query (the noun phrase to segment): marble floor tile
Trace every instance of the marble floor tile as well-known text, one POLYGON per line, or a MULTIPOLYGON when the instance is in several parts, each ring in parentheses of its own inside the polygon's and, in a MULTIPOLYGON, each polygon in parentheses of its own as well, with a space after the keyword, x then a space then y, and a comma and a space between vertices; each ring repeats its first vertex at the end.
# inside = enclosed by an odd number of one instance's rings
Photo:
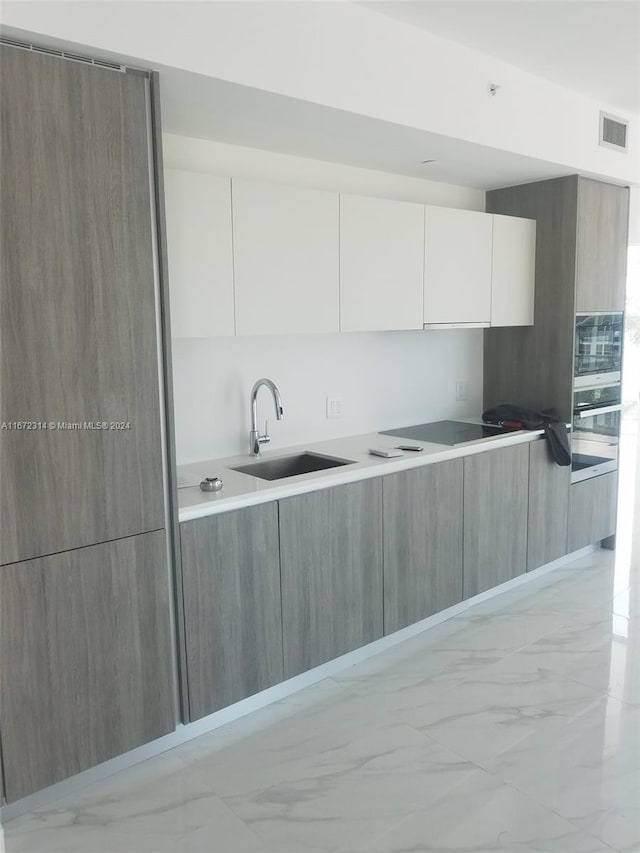
POLYGON ((585 685, 634 705, 640 706, 640 632, 635 634, 623 624, 619 627, 619 633, 614 632, 615 622, 610 619, 608 623, 608 631, 603 631, 601 623, 590 637, 586 631, 580 640, 577 632, 552 635, 534 643, 499 662, 502 669, 519 675, 542 676, 546 673, 552 673, 585 685))
POLYGON ((501 666, 506 659, 480 670, 460 684, 443 693, 441 697, 430 696, 424 703, 416 701, 410 706, 397 711, 397 718, 425 733, 458 754, 481 765, 533 734, 544 731, 557 732, 566 728, 575 717, 583 713, 602 697, 603 692, 549 672, 517 672, 501 666))
POLYGON ((554 811, 589 835, 595 836, 615 850, 634 853, 640 850, 640 709, 607 695, 562 731, 561 737, 554 733, 537 732, 486 764, 490 772, 554 811))
POLYGON ((472 609, 465 614, 454 617, 446 626, 448 630, 437 637, 438 648, 442 650, 462 650, 486 653, 499 657, 517 650, 566 625, 570 618, 566 615, 543 610, 535 612, 498 610, 494 613, 486 612, 475 614, 472 609))
POLYGON ((6 851, 12 853, 182 853, 229 853, 272 853, 225 804, 202 785, 183 775, 171 774, 143 789, 123 789, 117 796, 88 798, 77 803, 44 812, 30 819, 14 821, 6 834, 6 851))
POLYGON ((574 825, 515 789, 483 771, 479 770, 432 805, 417 811, 363 848, 368 853, 469 853, 489 853, 495 851, 510 853, 531 853, 538 851, 549 853, 611 853, 611 849, 596 838, 587 836, 574 825))
POLYGON ((424 808, 476 772, 474 765, 408 727, 396 726, 383 732, 368 732, 327 756, 319 755, 309 763, 307 777, 253 791, 250 795, 225 796, 225 802, 256 834, 275 850, 287 853, 316 850, 344 851, 358 849, 370 839, 387 830, 413 811, 424 808))
POLYGON ((333 708, 333 702, 347 701, 355 695, 329 678, 325 678, 320 681, 283 699, 259 709, 182 745, 177 750, 171 750, 187 764, 210 759, 227 749, 237 747, 240 751, 248 747, 253 736, 257 735, 260 742, 265 740, 266 734, 293 717, 300 717, 308 712, 311 717, 321 714, 324 708, 333 708))

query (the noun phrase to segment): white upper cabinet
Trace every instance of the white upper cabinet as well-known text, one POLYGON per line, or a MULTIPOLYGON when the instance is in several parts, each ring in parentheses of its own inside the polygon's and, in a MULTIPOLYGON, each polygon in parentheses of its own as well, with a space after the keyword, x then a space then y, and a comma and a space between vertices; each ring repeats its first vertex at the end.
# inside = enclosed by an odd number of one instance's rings
POLYGON ((424 208, 422 204, 348 195, 340 195, 340 329, 345 331, 421 329, 423 325, 424 208))
POLYGON ((425 213, 424 326, 439 325, 474 325, 489 326, 491 319, 492 255, 492 216, 481 212, 426 206, 425 213))
POLYGON ((234 312, 231 201, 230 179, 207 174, 167 168, 165 172, 165 197, 171 319, 173 337, 197 337, 230 336, 235 334, 234 312))
POLYGON ((339 331, 339 199, 337 193, 232 179, 232 192, 236 322, 237 335, 296 334, 339 331))
POLYGON ((536 222, 533 220, 494 214, 491 326, 513 326, 534 325, 535 267, 536 222))
POLYGON ((535 270, 535 224, 533 220, 384 199, 221 177, 179 169, 165 170, 165 190, 172 331, 174 338, 242 335, 295 334, 481 326, 533 325, 535 270))

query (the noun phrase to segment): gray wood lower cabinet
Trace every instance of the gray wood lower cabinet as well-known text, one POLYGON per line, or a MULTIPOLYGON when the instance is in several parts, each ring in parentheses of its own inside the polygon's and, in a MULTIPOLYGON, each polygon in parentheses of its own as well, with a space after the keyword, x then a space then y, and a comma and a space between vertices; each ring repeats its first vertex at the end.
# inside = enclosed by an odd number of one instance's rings
POLYGON ((570 488, 569 519, 569 552, 594 544, 615 534, 616 529, 617 487, 618 477, 617 472, 613 472, 572 484, 570 488))
POLYGON ((284 675, 291 677, 382 637, 383 631, 382 548, 382 482, 376 478, 285 499, 279 502, 284 652, 284 675))
POLYGON ((464 548, 463 593, 465 599, 496 586, 525 572, 527 564, 527 536, 529 449, 528 443, 492 450, 464 458, 464 548))
POLYGON ((0 721, 7 801, 15 800, 170 732, 175 726, 173 673, 169 610, 169 586, 164 532, 159 531, 2 567, 0 571, 0 721))
POLYGON ((181 523, 181 543, 190 719, 195 720, 278 683, 283 677, 282 630, 278 530, 278 505, 273 502, 181 523))
POLYGON ((459 459, 430 465, 383 477, 384 546, 384 630, 387 635, 462 601, 463 560, 463 460, 459 459))
POLYGON ((527 563, 527 572, 567 555, 569 499, 570 478, 571 468, 558 466, 551 456, 546 438, 530 443, 529 492, 527 563))

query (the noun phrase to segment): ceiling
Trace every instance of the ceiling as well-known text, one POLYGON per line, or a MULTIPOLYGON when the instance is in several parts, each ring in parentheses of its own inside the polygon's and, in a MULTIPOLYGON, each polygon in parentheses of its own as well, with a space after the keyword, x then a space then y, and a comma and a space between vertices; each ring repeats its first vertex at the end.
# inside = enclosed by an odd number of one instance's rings
POLYGON ((503 60, 524 70, 627 112, 640 113, 640 0, 376 0, 363 3, 367 8, 503 60))
MULTIPOLYGON (((484 190, 563 175, 574 170, 563 164, 538 159, 360 115, 161 65, 163 127, 167 132, 285 153, 435 181, 456 184, 484 190), (436 160, 423 165, 423 160, 436 160)), ((640 0, 600 2, 541 0, 502 0, 498 2, 459 0, 412 2, 408 0, 381 0, 373 5, 378 12, 424 21, 427 14, 436 16, 444 30, 446 20, 453 26, 451 11, 455 6, 459 33, 473 30, 472 21, 484 17, 470 13, 475 9, 491 16, 495 25, 486 27, 487 33, 502 31, 506 43, 506 21, 515 22, 511 7, 550 7, 544 14, 548 20, 553 8, 596 6, 640 8, 640 0), (503 11, 497 16, 496 7, 503 11)), ((127 57, 93 49, 92 54, 127 63, 127 57)), ((56 38, 38 38, 41 43, 54 47, 69 47, 56 38)), ((5 28, 6 34, 20 40, 22 33, 5 28)), ((528 51, 522 50, 523 57, 530 57, 533 52, 530 44, 528 51)))

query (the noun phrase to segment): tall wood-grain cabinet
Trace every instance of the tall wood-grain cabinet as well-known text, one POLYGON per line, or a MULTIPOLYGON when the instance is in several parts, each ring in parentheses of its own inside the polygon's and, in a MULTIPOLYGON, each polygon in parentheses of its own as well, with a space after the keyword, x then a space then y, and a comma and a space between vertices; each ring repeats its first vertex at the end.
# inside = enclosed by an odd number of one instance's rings
MULTIPOLYGON (((487 195, 487 210, 493 213, 535 219, 537 224, 535 322, 533 327, 522 329, 491 329, 484 332, 484 406, 488 408, 506 402, 541 410, 553 407, 563 420, 571 422, 573 409, 574 345, 576 313, 624 311, 629 197, 628 188, 575 175, 491 191, 487 195)), ((570 551, 612 536, 615 526, 615 488, 617 473, 572 484, 569 489, 568 547, 570 551)), ((530 566, 539 558, 530 554, 530 566)))
POLYGON ((584 311, 622 311, 624 306, 629 189, 573 175, 566 177, 495 190, 487 193, 487 211, 513 217, 526 217, 536 221, 536 294, 533 326, 525 328, 492 328, 484 332, 484 406, 488 407, 508 402, 536 409, 555 408, 563 420, 570 421, 572 414, 575 314, 584 311))
POLYGON ((1 355, 0 442, 0 726, 6 798, 11 801, 170 731, 175 726, 165 516, 159 368, 148 120, 149 81, 146 77, 8 46, 0 47, 2 82, 2 240, 0 290, 1 355))

